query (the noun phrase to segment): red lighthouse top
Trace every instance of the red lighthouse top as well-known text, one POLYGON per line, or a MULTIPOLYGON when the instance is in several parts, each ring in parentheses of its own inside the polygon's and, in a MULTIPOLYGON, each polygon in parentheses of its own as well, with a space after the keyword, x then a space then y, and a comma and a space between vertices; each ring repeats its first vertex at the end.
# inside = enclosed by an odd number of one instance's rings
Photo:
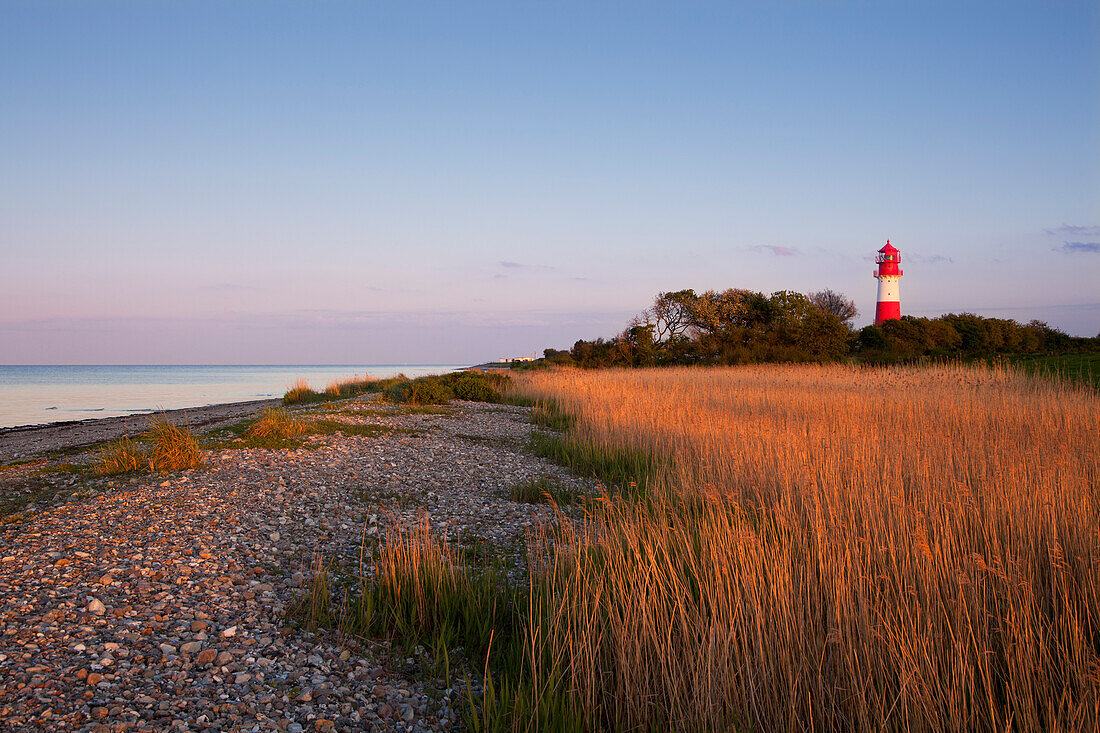
POLYGON ((901 276, 902 272, 898 266, 901 260, 900 251, 891 245, 888 239, 886 245, 880 249, 875 261, 879 266, 876 276, 901 276))

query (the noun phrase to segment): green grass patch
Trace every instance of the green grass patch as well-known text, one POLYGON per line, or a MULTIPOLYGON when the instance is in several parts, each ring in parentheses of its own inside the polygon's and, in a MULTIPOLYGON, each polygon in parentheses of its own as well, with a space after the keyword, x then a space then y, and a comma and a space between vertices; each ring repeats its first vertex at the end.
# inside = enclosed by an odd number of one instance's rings
POLYGON ((315 420, 307 423, 307 432, 313 435, 331 435, 339 432, 349 436, 374 437, 396 431, 393 427, 377 425, 367 425, 347 423, 333 420, 315 420))
POLYGON ((338 406, 323 408, 332 413, 356 417, 397 417, 411 415, 429 415, 450 416, 454 414, 454 409, 445 406, 435 405, 396 405, 390 408, 382 407, 367 407, 361 408, 338 406))
POLYGON ((208 432, 201 441, 202 447, 208 450, 259 449, 284 450, 294 450, 302 447, 304 441, 301 437, 259 436, 252 433, 250 429, 255 424, 256 420, 246 420, 208 432))
POLYGON ((1007 362, 1031 375, 1042 377, 1051 377, 1090 385, 1094 388, 1100 388, 1100 353, 1086 353, 1080 354, 1046 355, 1017 355, 1006 357, 1007 362))
POLYGON ((544 475, 526 480, 515 485, 508 491, 508 498, 516 502, 534 504, 554 504, 560 506, 567 506, 583 503, 588 494, 575 488, 564 484, 554 476, 544 475))
POLYGON ((555 401, 543 401, 534 405, 530 412, 530 419, 533 424, 558 432, 564 432, 573 426, 574 420, 572 416, 562 411, 555 401))
POLYGON ((663 466, 661 460, 644 452, 608 446, 596 446, 580 442, 567 435, 548 435, 532 431, 530 447, 535 454, 568 468, 577 475, 593 477, 614 493, 639 498, 645 495, 647 487, 663 466))

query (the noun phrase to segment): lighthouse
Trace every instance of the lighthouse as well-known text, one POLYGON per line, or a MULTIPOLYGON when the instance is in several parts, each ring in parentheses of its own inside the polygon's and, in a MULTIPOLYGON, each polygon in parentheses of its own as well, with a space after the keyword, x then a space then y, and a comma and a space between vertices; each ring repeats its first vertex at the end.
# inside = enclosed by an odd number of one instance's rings
POLYGON ((876 306, 875 325, 879 325, 886 320, 899 319, 901 315, 900 308, 899 281, 903 274, 899 267, 901 259, 899 250, 891 245, 888 239, 886 245, 880 249, 875 261, 879 268, 872 275, 878 279, 878 294, 876 306))

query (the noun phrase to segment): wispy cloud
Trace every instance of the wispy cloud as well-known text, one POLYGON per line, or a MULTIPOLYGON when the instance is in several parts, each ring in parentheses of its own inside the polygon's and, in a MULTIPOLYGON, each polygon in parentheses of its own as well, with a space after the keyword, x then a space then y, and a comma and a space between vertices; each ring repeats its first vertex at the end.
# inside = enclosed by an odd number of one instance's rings
POLYGON ((909 261, 925 264, 948 263, 953 263, 953 258, 940 255, 923 255, 914 253, 906 256, 909 261))
POLYGON ((1057 236, 1093 236, 1100 235, 1100 226, 1083 226, 1062 224, 1060 227, 1044 230, 1048 235, 1057 236))
POLYGON ((520 269, 536 271, 554 271, 558 268, 544 265, 536 265, 528 264, 512 261, 500 261, 499 266, 509 270, 518 270, 520 269))
POLYGON ((747 248, 751 251, 761 253, 770 253, 775 256, 781 256, 783 257, 799 255, 802 253, 795 247, 790 247, 770 245, 758 245, 747 248))
POLYGON ((1052 251, 1059 252, 1065 254, 1100 254, 1100 242, 1071 242, 1067 241, 1060 247, 1052 248, 1052 251))

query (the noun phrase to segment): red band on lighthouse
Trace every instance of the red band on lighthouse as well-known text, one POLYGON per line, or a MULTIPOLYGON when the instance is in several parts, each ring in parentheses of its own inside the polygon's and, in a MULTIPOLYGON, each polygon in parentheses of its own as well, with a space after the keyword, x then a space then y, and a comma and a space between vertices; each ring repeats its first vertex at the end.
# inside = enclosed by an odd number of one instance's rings
POLYGON ((878 296, 876 306, 875 326, 887 320, 901 318, 900 305, 900 293, 899 284, 903 273, 899 266, 901 259, 900 251, 887 241, 886 245, 880 249, 875 261, 879 268, 872 275, 878 279, 878 296))

